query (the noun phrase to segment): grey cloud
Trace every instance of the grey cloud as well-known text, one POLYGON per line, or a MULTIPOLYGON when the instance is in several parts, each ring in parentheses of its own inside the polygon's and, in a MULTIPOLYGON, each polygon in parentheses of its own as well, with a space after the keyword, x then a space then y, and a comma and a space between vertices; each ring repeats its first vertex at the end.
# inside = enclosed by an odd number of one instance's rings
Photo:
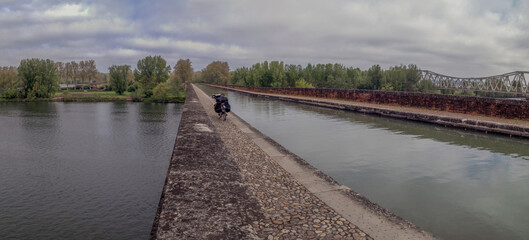
POLYGON ((253 1, 233 0, 211 1, 111 1, 95 0, 68 2, 89 7, 89 15, 77 18, 45 18, 43 13, 65 3, 61 1, 0 2, 0 9, 8 7, 10 14, 0 14, 0 34, 7 37, 0 44, 2 55, 0 65, 17 65, 22 55, 34 53, 43 55, 56 60, 65 60, 71 57, 93 56, 103 72, 110 64, 135 64, 138 58, 148 55, 161 55, 169 61, 175 61, 179 58, 190 58, 196 69, 201 69, 214 60, 228 61, 232 68, 251 65, 262 60, 281 60, 286 63, 299 64, 336 62, 365 69, 374 64, 379 64, 386 68, 394 65, 414 63, 423 68, 450 75, 467 76, 491 75, 529 67, 528 36, 529 19, 523 16, 529 9, 529 1, 501 2, 491 0, 441 1, 370 1, 366 0, 350 1, 343 0, 329 1, 253 1), (32 14, 33 18, 25 17, 32 14))

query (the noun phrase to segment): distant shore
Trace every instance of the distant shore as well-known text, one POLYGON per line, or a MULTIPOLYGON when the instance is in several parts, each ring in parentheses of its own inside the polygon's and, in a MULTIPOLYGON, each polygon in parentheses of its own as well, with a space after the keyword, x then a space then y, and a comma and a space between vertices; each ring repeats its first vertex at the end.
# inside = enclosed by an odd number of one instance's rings
POLYGON ((76 91, 72 92, 62 92, 56 93, 55 97, 49 98, 14 98, 12 99, 0 98, 0 103, 3 102, 143 102, 166 103, 185 103, 185 96, 172 97, 168 97, 164 99, 149 98, 141 97, 134 97, 129 93, 121 95, 115 94, 115 92, 107 91, 85 91, 79 92, 76 91))

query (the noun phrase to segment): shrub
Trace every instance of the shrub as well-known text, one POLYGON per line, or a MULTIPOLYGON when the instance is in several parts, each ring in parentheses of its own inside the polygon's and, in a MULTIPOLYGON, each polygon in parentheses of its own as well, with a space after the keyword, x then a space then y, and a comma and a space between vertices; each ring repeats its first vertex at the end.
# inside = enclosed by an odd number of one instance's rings
POLYGON ((158 100, 163 101, 167 101, 169 97, 170 87, 168 84, 164 83, 159 83, 153 90, 153 97, 158 100))
POLYGON ((300 79, 295 82, 295 87, 298 88, 314 88, 314 87, 311 83, 307 83, 303 78, 300 79))
POLYGON ((69 91, 64 91, 62 94, 63 100, 64 102, 68 102, 72 101, 72 96, 69 91))
POLYGON ((143 90, 140 88, 135 91, 131 93, 131 97, 133 102, 141 102, 144 95, 143 90))
POLYGON ((130 85, 127 89, 127 91, 132 93, 133 92, 137 92, 135 91, 139 88, 137 84, 134 84, 130 85))
POLYGON ((153 96, 153 89, 149 89, 145 90, 142 89, 141 93, 142 91, 144 95, 146 98, 149 98, 153 96))
POLYGON ((16 69, 10 69, 6 70, 0 70, 0 98, 18 98, 22 96, 22 91, 21 93, 22 86, 22 82, 20 78, 18 77, 16 69))

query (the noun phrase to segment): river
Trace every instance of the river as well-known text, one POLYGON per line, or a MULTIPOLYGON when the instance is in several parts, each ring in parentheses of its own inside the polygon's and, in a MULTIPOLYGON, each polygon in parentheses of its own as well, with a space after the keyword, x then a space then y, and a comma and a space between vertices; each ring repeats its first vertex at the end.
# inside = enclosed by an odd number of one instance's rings
POLYGON ((239 93, 200 86, 209 94, 223 92, 227 95, 233 111, 244 120, 339 182, 442 239, 526 239, 529 233, 529 140, 442 127, 434 125, 375 116, 248 96, 239 93))
POLYGON ((0 239, 148 239, 167 171, 182 111, 182 104, 120 103, 0 103, 0 239))

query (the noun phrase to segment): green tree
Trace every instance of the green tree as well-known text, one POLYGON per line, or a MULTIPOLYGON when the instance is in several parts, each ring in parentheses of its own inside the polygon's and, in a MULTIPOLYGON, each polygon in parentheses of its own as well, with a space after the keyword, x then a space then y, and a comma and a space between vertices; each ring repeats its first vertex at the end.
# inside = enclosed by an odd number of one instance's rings
POLYGON ((222 84, 228 84, 230 77, 229 65, 227 62, 215 61, 211 63, 202 71, 201 78, 202 76, 202 81, 207 83, 222 84))
POLYGON ((120 95, 127 90, 128 81, 127 77, 130 70, 130 66, 128 65, 112 65, 110 68, 109 66, 110 84, 111 86, 113 91, 120 95))
POLYGON ((23 95, 26 97, 38 97, 47 98, 52 97, 59 87, 58 82, 58 72, 57 68, 55 64, 52 60, 48 59, 44 60, 35 58, 29 59, 22 60, 18 68, 18 76, 22 79, 23 85, 23 95))
POLYGON ((405 66, 395 66, 384 72, 385 80, 386 78, 386 83, 383 87, 384 90, 388 90, 401 91, 404 89, 406 82, 406 71, 405 66))
POLYGON ((260 78, 259 77, 260 82, 260 86, 265 87, 272 87, 272 84, 274 80, 273 77, 272 73, 270 70, 268 61, 264 61, 262 65, 261 66, 259 73, 258 71, 260 78))
POLYGON ((370 89, 378 90, 382 88, 383 84, 383 72, 380 66, 377 64, 378 65, 374 65, 368 70, 367 75, 367 79, 371 86, 370 89))
POLYGON ((274 87, 285 87, 287 86, 285 70, 284 64, 281 60, 281 62, 277 61, 274 61, 270 62, 269 70, 272 78, 272 81, 271 86, 274 87))
POLYGON ((428 80, 421 80, 417 85, 417 87, 418 91, 428 93, 434 93, 436 90, 434 83, 428 80))
POLYGON ((183 60, 185 59, 179 59, 176 64, 174 68, 177 77, 181 79, 179 80, 184 83, 193 81, 192 80, 194 71, 192 67, 191 62, 189 59, 183 60))
POLYGON ((182 81, 180 77, 178 77, 175 71, 173 71, 170 76, 169 80, 166 83, 166 85, 169 89, 169 94, 176 96, 179 96, 184 88, 183 87, 182 81))
POLYGON ((286 83, 288 87, 295 87, 295 82, 299 79, 301 78, 302 71, 302 67, 299 65, 287 65, 286 67, 286 71, 285 75, 286 83))
POLYGON ((361 80, 362 72, 359 68, 348 68, 346 71, 346 82, 348 86, 348 88, 357 89, 359 85, 361 80))
POLYGON ((153 88, 159 84, 159 83, 166 82, 169 77, 171 67, 167 65, 166 60, 159 56, 148 56, 138 61, 137 65, 137 69, 134 70, 134 77, 136 82, 138 82, 143 90, 146 97, 151 97, 153 88))
POLYGON ((14 98, 19 97, 20 93, 20 90, 22 86, 22 83, 18 75, 17 71, 15 67, 8 67, 10 68, 5 67, 7 68, 2 68, 0 71, 0 97, 5 98, 14 98))
POLYGON ((295 87, 299 80, 303 79, 305 83, 310 84, 314 87, 323 88, 360 89, 378 89, 398 91, 433 91, 431 86, 426 83, 419 82, 421 77, 420 70, 414 65, 403 65, 392 67, 388 70, 384 70, 378 65, 373 65, 370 69, 363 71, 358 68, 348 67, 338 63, 330 64, 318 64, 314 65, 309 63, 305 68, 299 65, 290 65, 278 61, 255 63, 251 68, 244 67, 233 70, 229 84, 260 87, 295 87))
POLYGON ((244 67, 240 68, 239 68, 234 71, 230 73, 231 78, 230 79, 230 83, 231 85, 248 86, 253 86, 247 84, 248 74, 248 68, 244 67))
POLYGON ((405 91, 417 91, 419 82, 422 76, 421 75, 420 71, 416 65, 411 64, 407 66, 406 73, 406 78, 405 91))
POLYGON ((153 89, 153 97, 158 100, 166 102, 164 101, 167 101, 169 99, 170 87, 167 83, 163 83, 163 82, 159 84, 153 89))

